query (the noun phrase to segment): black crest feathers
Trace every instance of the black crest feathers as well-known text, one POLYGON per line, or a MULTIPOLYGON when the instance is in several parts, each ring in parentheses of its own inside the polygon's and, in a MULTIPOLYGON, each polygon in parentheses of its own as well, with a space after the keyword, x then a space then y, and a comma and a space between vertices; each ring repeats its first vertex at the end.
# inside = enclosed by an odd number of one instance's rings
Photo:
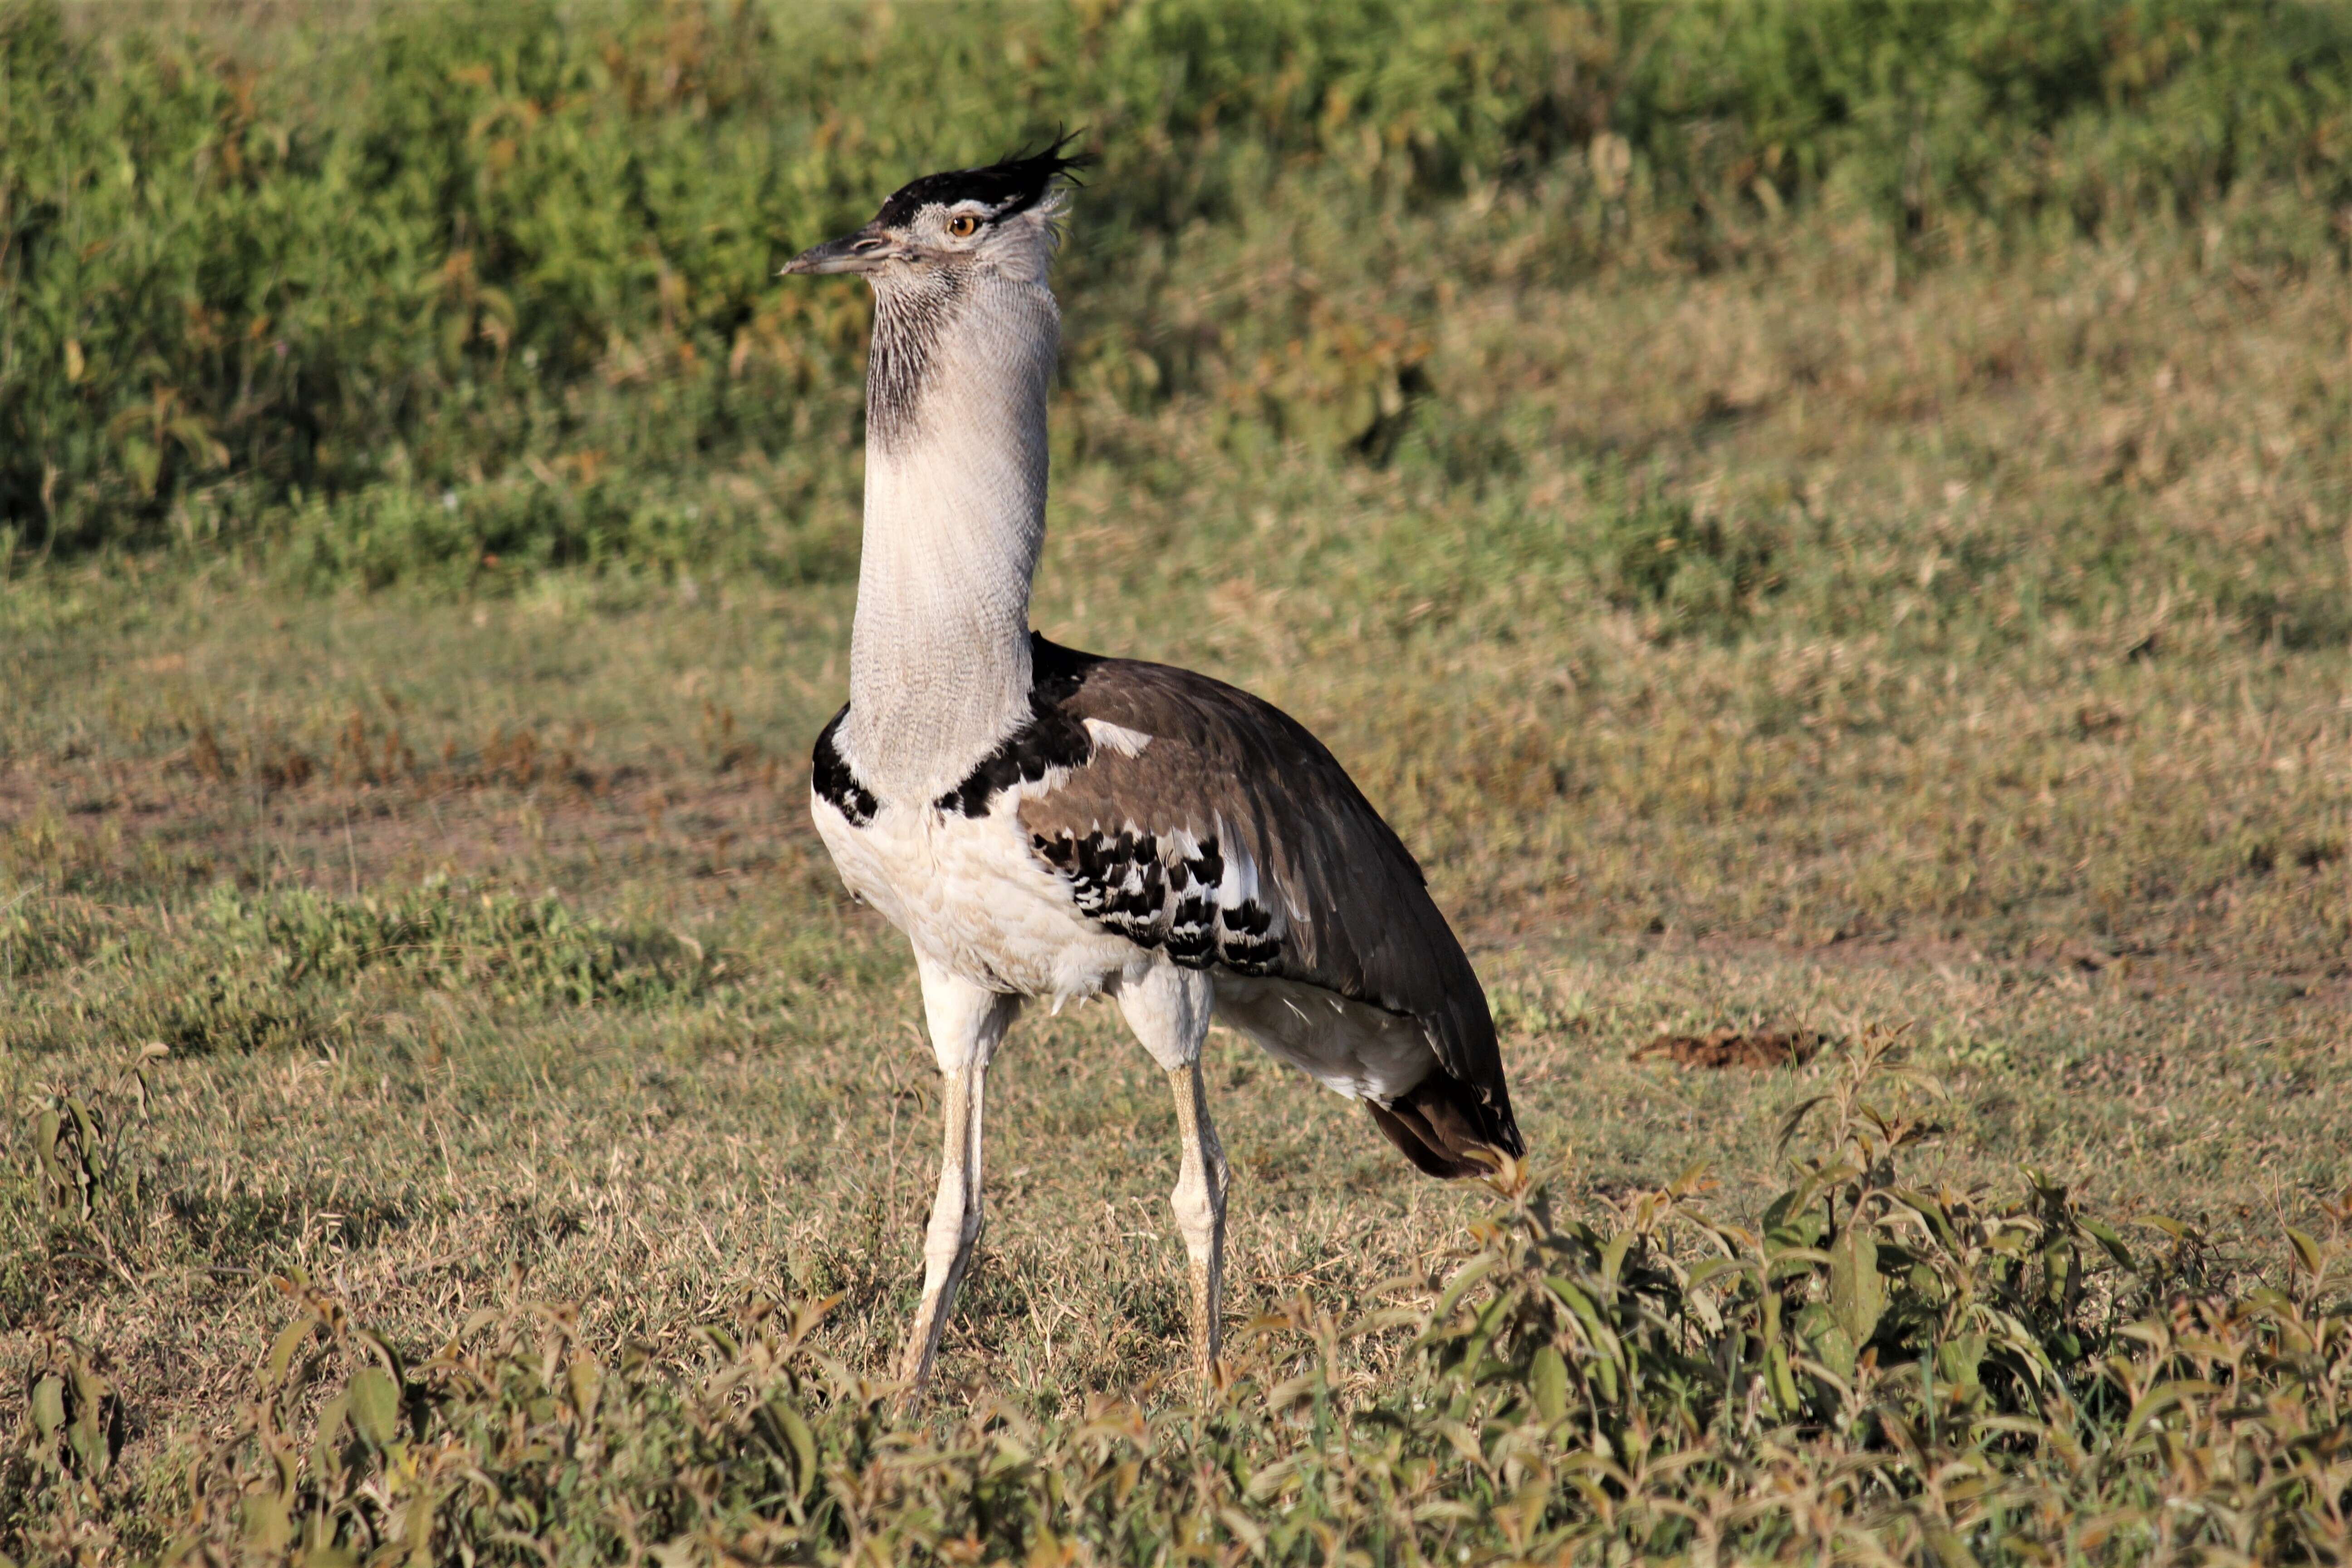
POLYGON ((933 174, 914 180, 888 197, 877 217, 886 227, 902 225, 928 204, 950 205, 971 199, 994 208, 992 216, 999 219, 1034 205, 1050 193, 1057 180, 1069 180, 1072 171, 1084 167, 1089 160, 1066 153, 1076 133, 1064 133, 1034 153, 1012 154, 988 165, 933 174))

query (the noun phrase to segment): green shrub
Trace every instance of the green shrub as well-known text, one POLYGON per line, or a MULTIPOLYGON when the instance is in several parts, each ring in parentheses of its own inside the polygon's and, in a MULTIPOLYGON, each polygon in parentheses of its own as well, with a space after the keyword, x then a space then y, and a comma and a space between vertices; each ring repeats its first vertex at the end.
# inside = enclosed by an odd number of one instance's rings
POLYGON ((2342 246, 2333 217, 2349 199, 2347 12, 2306 0, 2141 0, 2100 4, 1627 4, 1534 0, 1466 9, 1437 0, 1150 0, 1070 5, 998 0, 937 13, 611 3, 386 6, 358 26, 298 21, 230 37, 137 26, 76 31, 51 0, 0 10, 0 553, 153 543, 292 545, 303 572, 364 580, 481 562, 720 561, 801 574, 843 570, 841 551, 800 542, 855 437, 865 301, 857 290, 778 289, 771 275, 797 245, 852 222, 908 174, 1078 123, 1099 158, 1072 268, 1071 377, 1149 403, 1200 387, 1205 364, 1296 340, 1307 349, 1268 384, 1275 429, 1385 460, 1422 386, 1386 328, 1318 320, 1310 292, 1223 303, 1189 338, 1158 328, 1164 302, 1138 260, 1307 193, 1370 235, 1385 209, 1563 173, 1546 254, 1570 269, 1622 255, 1722 265, 1789 205, 1842 201, 1887 226, 1921 263, 1980 231, 2095 231, 2140 222, 2227 221, 2287 260, 2342 246), (713 475, 731 480, 738 502, 709 517, 713 475))

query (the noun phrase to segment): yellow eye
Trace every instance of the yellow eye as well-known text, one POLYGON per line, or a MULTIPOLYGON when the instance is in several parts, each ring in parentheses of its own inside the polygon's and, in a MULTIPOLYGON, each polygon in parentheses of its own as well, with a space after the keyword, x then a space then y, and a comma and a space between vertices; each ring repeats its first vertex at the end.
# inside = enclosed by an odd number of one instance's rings
POLYGON ((960 238, 969 237, 977 232, 981 220, 975 216, 968 213, 956 215, 950 218, 947 226, 948 231, 952 237, 960 238))

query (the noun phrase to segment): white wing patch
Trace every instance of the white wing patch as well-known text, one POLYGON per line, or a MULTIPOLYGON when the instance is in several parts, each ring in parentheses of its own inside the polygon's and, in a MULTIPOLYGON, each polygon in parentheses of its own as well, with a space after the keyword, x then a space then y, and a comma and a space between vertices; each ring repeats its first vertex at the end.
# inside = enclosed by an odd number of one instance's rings
POLYGON ((1260 928, 1263 934, 1278 936, 1289 924, 1283 903, 1273 903, 1261 898, 1261 883, 1257 866, 1239 836, 1224 831, 1224 824, 1220 819, 1218 841, 1223 853, 1223 875, 1214 891, 1215 904, 1221 911, 1244 911, 1255 906, 1271 917, 1271 926, 1260 928))
POLYGON ((1152 740, 1152 736, 1098 718, 1089 717, 1083 721, 1084 726, 1097 745, 1125 757, 1132 758, 1140 755, 1152 740))

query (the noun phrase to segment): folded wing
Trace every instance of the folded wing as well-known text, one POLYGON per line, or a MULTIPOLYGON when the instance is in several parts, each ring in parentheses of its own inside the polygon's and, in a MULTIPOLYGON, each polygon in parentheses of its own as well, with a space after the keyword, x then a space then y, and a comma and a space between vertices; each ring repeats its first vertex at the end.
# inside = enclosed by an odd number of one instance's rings
POLYGON ((1315 1045, 1302 1031, 1388 1053, 1363 1098, 1381 1128, 1419 1167, 1444 1176, 1476 1173, 1483 1152, 1522 1153, 1489 1010, 1474 970, 1428 893, 1418 864, 1329 753, 1306 729, 1269 704, 1220 681, 1168 667, 1082 655, 1038 639, 1034 647, 1038 724, 1066 737, 1052 772, 1021 793, 1019 821, 1038 858, 1067 881, 1081 910, 1106 928, 1218 977, 1222 1016, 1286 1057, 1315 1045), (1429 1068, 1415 1083, 1394 1042, 1425 1041, 1429 1068))

